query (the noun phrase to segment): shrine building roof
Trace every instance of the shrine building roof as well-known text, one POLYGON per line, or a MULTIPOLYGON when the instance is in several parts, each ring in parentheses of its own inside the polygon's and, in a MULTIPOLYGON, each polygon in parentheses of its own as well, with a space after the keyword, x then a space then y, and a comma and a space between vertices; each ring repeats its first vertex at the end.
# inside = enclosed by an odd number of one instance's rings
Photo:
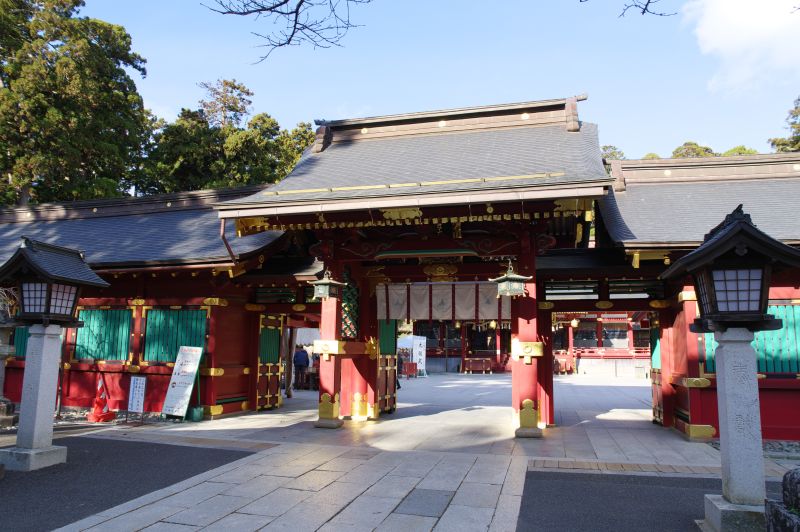
POLYGON ((612 240, 627 248, 694 248, 702 242, 705 233, 741 203, 758 228, 771 236, 788 244, 800 244, 800 219, 797 215, 797 207, 800 196, 800 153, 786 153, 743 156, 681 159, 637 160, 612 161, 613 190, 598 202, 603 222, 612 240))
POLYGON ((215 205, 223 218, 250 215, 295 214, 402 206, 444 205, 460 203, 599 196, 610 180, 602 164, 596 125, 579 121, 576 104, 586 96, 579 96, 563 99, 343 120, 319 120, 315 143, 308 149, 290 175, 279 183, 256 193, 215 205))
MULTIPOLYGON (((257 188, 245 187, 237 189, 189 192, 133 198, 121 198, 38 205, 0 210, 0 262, 7 260, 19 246, 20 238, 24 236, 39 241, 84 251, 86 260, 93 268, 227 262, 231 259, 220 236, 220 220, 212 208, 212 203, 250 194, 257 188)), ((269 231, 236 239, 233 224, 226 224, 226 235, 237 258, 254 253, 277 239, 283 233, 276 231, 269 231)))

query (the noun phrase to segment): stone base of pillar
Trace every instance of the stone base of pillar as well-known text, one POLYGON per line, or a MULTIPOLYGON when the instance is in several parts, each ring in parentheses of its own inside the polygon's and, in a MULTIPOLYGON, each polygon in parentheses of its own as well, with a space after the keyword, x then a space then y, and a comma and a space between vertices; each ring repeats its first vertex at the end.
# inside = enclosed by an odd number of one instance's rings
POLYGON ((343 424, 343 420, 339 419, 319 418, 313 425, 317 428, 326 428, 333 429, 340 428, 343 424))
POLYGON ((65 463, 67 458, 67 448, 62 446, 50 446, 45 448, 30 449, 17 447, 13 447, 5 449, 0 449, 0 464, 4 464, 7 470, 14 471, 31 471, 49 467, 56 464, 65 463))
POLYGON ((731 532, 760 531, 765 530, 765 521, 764 506, 732 504, 721 495, 705 494, 705 519, 696 521, 701 530, 712 532, 731 531, 731 532))
POLYGON ((537 427, 520 427, 515 430, 515 438, 539 438, 543 437, 543 430, 537 427))

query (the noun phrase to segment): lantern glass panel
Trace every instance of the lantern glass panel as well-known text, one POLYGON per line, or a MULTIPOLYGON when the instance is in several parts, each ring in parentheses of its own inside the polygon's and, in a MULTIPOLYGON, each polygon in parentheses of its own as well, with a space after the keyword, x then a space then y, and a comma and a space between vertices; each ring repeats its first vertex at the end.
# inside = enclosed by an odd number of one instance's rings
POLYGON ((328 297, 329 287, 328 285, 314 285, 314 297, 317 299, 324 299, 328 297))
POLYGON ((713 270, 712 274, 719 312, 756 312, 760 310, 762 269, 731 269, 729 270, 713 270))
POLYGON ((696 276, 697 289, 698 293, 697 295, 701 310, 701 315, 707 315, 715 313, 715 301, 713 296, 714 292, 708 271, 704 270, 696 276))
POLYGON ((43 313, 46 311, 47 289, 47 283, 39 282, 22 282, 22 293, 23 313, 27 314, 36 313, 43 313))
POLYGON ((53 284, 52 288, 51 297, 50 314, 71 315, 77 293, 77 287, 63 284, 53 284))

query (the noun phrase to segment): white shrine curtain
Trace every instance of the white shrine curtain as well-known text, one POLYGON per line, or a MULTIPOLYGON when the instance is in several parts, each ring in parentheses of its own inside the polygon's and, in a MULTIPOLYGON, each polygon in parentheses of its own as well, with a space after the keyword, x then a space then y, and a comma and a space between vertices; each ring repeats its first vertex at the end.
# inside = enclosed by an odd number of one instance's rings
POLYGON ((498 302, 496 285, 492 283, 431 283, 408 284, 394 283, 378 285, 376 290, 378 319, 421 320, 435 319, 440 320, 485 320, 507 320, 511 318, 510 297, 504 297, 498 302), (476 290, 478 302, 476 317, 476 290))

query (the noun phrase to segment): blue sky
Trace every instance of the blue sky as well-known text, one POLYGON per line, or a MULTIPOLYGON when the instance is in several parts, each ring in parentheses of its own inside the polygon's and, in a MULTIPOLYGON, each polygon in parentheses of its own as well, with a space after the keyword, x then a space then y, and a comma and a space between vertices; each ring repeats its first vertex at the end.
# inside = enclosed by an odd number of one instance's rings
POLYGON ((670 18, 632 14, 618 18, 624 0, 507 0, 495 2, 472 0, 380 0, 354 9, 352 17, 360 26, 345 37, 342 48, 320 49, 293 47, 276 51, 267 61, 256 63, 262 52, 253 31, 269 31, 264 20, 216 15, 196 0, 88 0, 81 14, 123 25, 132 36, 134 50, 147 58, 147 78, 134 77, 147 106, 161 117, 172 119, 182 107, 196 107, 204 92, 196 84, 221 78, 236 78, 255 91, 253 111, 270 113, 285 127, 317 118, 332 119, 553 98, 589 93, 589 100, 578 105, 582 120, 599 123, 601 144, 615 144, 633 159, 653 151, 664 157, 685 140, 696 140, 721 152, 740 143, 768 153, 767 137, 786 136, 785 115, 800 93, 800 59, 795 40, 800 33, 800 12, 791 13, 794 0, 662 0, 663 9, 679 12, 670 18))

